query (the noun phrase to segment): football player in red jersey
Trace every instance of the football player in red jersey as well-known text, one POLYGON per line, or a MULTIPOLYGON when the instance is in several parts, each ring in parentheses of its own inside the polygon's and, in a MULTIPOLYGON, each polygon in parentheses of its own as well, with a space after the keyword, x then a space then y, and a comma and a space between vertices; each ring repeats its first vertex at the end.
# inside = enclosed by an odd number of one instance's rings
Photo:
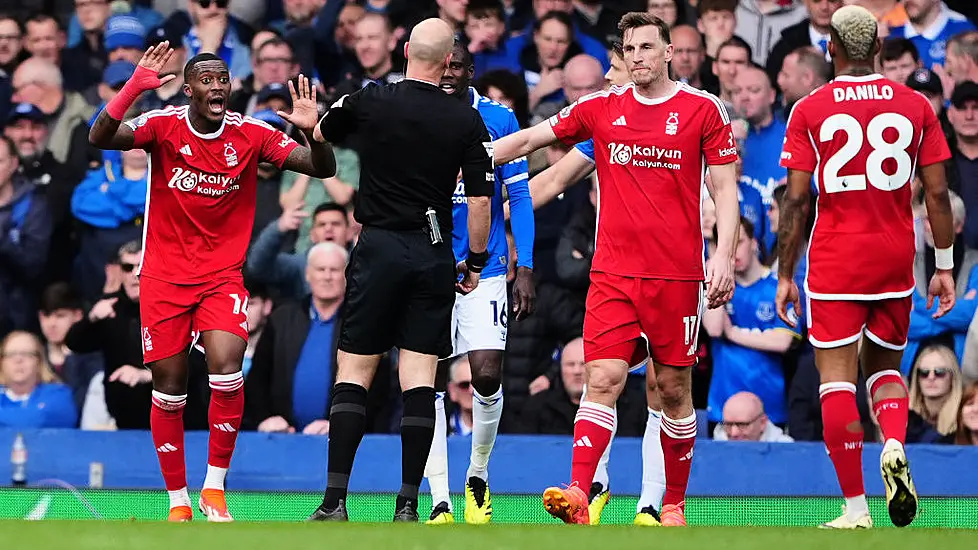
POLYGON ((588 372, 588 389, 575 419, 571 487, 548 489, 543 496, 547 512, 568 523, 589 523, 587 491, 616 424, 615 404, 623 387, 629 366, 652 357, 664 411, 660 433, 665 465, 666 488, 661 511, 662 526, 685 526, 684 502, 692 458, 696 424, 690 390, 705 282, 709 308, 723 306, 733 294, 733 250, 740 223, 735 163, 737 152, 727 110, 716 97, 668 78, 668 65, 673 53, 667 25, 653 15, 633 11, 620 20, 625 60, 632 83, 586 96, 543 123, 496 141, 494 149, 496 163, 506 162, 559 140, 571 145, 593 137, 597 175, 597 233, 584 325, 585 355, 588 372), (710 191, 718 208, 719 247, 704 270, 700 207, 706 169, 711 173, 710 191))
POLYGON ((329 177, 336 171, 332 148, 311 138, 318 117, 314 90, 301 74, 297 86, 290 85, 293 102, 292 114, 278 113, 304 133, 309 147, 300 146, 287 135, 258 120, 226 110, 231 80, 227 64, 214 54, 200 54, 186 63, 184 92, 190 100, 188 106, 151 111, 123 124, 121 120, 142 92, 154 89, 176 77, 160 74, 173 52, 166 41, 146 51, 133 77, 99 115, 90 132, 90 143, 103 149, 127 150, 138 146, 150 152, 151 168, 144 227, 144 256, 140 267, 141 297, 140 301, 144 362, 153 372, 151 430, 170 500, 169 521, 189 521, 193 515, 187 488, 184 448, 183 410, 187 396, 188 350, 196 334, 206 351, 211 395, 208 417, 210 429, 208 468, 198 505, 209 521, 230 522, 224 491, 224 481, 240 426, 244 403, 242 365, 247 339, 247 296, 241 272, 254 219, 258 162, 266 162, 315 177, 329 177))
POLYGON ((865 373, 875 415, 885 440, 880 460, 891 522, 900 527, 910 524, 917 512, 917 498, 904 448, 908 414, 908 393, 899 369, 907 339, 914 288, 915 239, 911 189, 915 168, 922 181, 936 250, 936 272, 929 285, 928 310, 939 297, 935 318, 944 315, 955 305, 952 216, 943 162, 951 156, 937 117, 924 96, 875 73, 874 60, 880 48, 875 17, 861 6, 846 6, 832 14, 830 50, 837 78, 798 102, 790 115, 781 164, 788 169, 788 181, 779 223, 779 283, 776 304, 781 318, 794 327, 800 310, 799 291, 793 279, 803 228, 807 220, 812 176, 818 187, 815 221, 809 246, 806 284, 809 334, 821 380, 820 393, 825 443, 846 500, 844 515, 822 526, 828 528, 867 528, 872 526, 862 480, 862 431, 857 407, 855 386, 860 363, 865 373), (786 309, 793 304, 793 317, 786 309))

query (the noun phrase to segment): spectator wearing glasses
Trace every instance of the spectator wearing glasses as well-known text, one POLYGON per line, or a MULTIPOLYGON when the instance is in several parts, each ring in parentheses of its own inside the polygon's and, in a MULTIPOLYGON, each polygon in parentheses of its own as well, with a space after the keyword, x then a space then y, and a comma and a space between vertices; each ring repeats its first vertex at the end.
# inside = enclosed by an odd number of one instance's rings
POLYGON ((112 13, 134 16, 148 30, 163 24, 164 18, 160 13, 133 0, 75 0, 75 11, 69 22, 67 38, 67 44, 70 49, 82 46, 87 42, 92 49, 101 49, 105 23, 112 13))
POLYGON ((783 430, 770 422, 764 410, 764 405, 758 396, 748 391, 733 394, 726 402, 723 407, 722 421, 714 428, 713 439, 717 441, 749 441, 773 443, 794 442, 792 438, 785 434, 783 430))
POLYGON ((69 388, 61 383, 51 370, 43 353, 43 345, 38 337, 28 332, 16 331, 6 336, 0 346, 0 427, 23 429, 40 428, 76 428, 78 414, 69 388))
MULTIPOLYGON (((231 77, 240 83, 252 73, 249 44, 251 33, 246 33, 247 25, 231 17, 228 8, 231 0, 187 0, 187 12, 189 13, 191 25, 183 38, 183 44, 186 49, 187 56, 191 58, 201 53, 215 53, 228 65, 231 77)), ((168 21, 176 25, 183 14, 177 13, 168 21)))
POLYGON ((18 64, 28 57, 28 52, 23 48, 24 36, 25 31, 21 23, 13 17, 8 15, 0 15, 0 70, 6 78, 10 76, 16 68, 18 64))
POLYGON ((461 355, 450 366, 448 375, 447 394, 449 404, 446 408, 448 435, 470 436, 472 432, 473 420, 473 401, 471 368, 467 355, 461 355))
POLYGON ((963 384, 957 357, 952 349, 942 345, 931 345, 922 350, 916 360, 910 377, 909 400, 910 411, 908 421, 907 442, 912 443, 951 443, 957 430, 957 418, 962 399, 963 384))
POLYGON ((242 80, 242 87, 231 95, 228 108, 237 112, 251 114, 259 110, 256 105, 260 91, 271 85, 283 85, 284 97, 289 97, 288 90, 284 86, 288 81, 298 75, 299 67, 295 62, 293 50, 289 43, 279 37, 267 39, 253 49, 252 64, 252 75, 242 80))

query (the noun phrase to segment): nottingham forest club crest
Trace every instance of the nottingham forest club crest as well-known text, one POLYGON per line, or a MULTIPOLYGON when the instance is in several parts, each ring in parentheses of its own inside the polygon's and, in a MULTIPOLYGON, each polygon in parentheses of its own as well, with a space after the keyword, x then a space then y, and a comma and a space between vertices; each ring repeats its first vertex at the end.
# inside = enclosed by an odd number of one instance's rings
POLYGON ((224 144, 224 154, 228 167, 234 167, 238 165, 238 160, 237 153, 232 144, 229 142, 224 144))

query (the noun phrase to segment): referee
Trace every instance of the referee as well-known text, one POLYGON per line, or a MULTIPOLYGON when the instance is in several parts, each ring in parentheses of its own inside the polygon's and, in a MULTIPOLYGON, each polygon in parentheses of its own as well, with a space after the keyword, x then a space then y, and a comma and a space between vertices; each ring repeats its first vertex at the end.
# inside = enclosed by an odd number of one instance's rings
POLYGON ((314 139, 336 143, 355 135, 361 145, 361 181, 355 204, 355 218, 364 226, 347 268, 347 288, 337 356, 337 374, 331 397, 327 484, 324 500, 309 520, 342 522, 348 519, 345 502, 354 457, 366 429, 365 402, 381 355, 396 346, 399 350, 399 371, 403 408, 401 424, 402 460, 402 486, 396 500, 394 521, 418 522, 418 492, 434 432, 434 382, 437 359, 451 354, 450 325, 456 290, 464 294, 475 289, 488 258, 487 247, 494 179, 490 136, 477 110, 440 90, 439 84, 451 58, 454 41, 452 29, 440 19, 428 19, 415 26, 405 49, 407 59, 406 80, 383 86, 372 85, 337 100, 314 131, 314 139), (467 197, 470 246, 467 259, 457 266, 452 247, 452 200, 461 168, 467 197), (457 271, 464 276, 457 284, 457 271))

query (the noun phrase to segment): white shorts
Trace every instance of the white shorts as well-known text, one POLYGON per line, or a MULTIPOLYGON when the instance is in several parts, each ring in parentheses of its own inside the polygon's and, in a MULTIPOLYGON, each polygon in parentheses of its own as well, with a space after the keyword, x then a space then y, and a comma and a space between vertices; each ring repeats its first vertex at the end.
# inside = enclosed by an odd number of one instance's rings
POLYGON ((507 303, 507 286, 505 274, 485 279, 481 279, 476 289, 467 295, 457 295, 453 310, 451 327, 453 347, 453 358, 474 350, 505 350, 508 320, 507 303))

